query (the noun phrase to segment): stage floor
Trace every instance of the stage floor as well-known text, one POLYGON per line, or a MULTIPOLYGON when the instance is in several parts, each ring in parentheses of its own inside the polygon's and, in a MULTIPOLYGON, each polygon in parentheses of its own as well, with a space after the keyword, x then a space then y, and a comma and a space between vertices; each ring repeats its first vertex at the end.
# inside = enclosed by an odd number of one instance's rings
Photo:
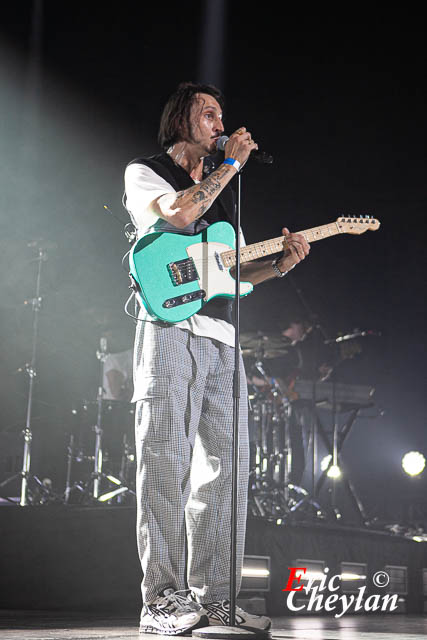
MULTIPOLYGON (((55 612, 0 611, 0 636, 2 640, 73 640, 125 638, 153 640, 156 636, 151 634, 138 634, 138 622, 135 618, 103 615, 75 614, 55 612)), ((427 616, 413 616, 401 614, 349 616, 337 620, 329 617, 314 617, 273 618, 272 639, 282 639, 293 638, 301 640, 406 640, 427 639, 427 616)))

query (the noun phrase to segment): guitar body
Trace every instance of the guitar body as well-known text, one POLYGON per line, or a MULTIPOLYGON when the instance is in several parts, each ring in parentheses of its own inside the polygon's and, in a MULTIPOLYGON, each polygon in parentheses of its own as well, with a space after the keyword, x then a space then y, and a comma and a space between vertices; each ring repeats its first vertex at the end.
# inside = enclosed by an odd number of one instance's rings
MULTIPOLYGON (((223 265, 221 253, 235 249, 235 233, 231 224, 221 221, 211 225, 198 234, 193 235, 165 232, 154 232, 143 237, 134 246, 129 255, 130 273, 139 286, 141 298, 149 314, 159 320, 170 323, 177 323, 190 317, 199 311, 208 301, 217 296, 233 298, 235 290, 235 280, 230 274, 230 269, 223 265)), ((240 297, 247 295, 254 289, 251 282, 240 282, 240 297)))

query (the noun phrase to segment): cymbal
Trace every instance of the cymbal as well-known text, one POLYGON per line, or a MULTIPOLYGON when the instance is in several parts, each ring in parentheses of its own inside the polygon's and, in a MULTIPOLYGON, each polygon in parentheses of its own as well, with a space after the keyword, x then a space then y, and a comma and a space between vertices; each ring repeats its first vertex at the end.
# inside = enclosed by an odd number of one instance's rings
POLYGON ((246 332, 241 334, 240 343, 243 356, 260 356, 266 358, 271 358, 280 357, 289 353, 289 348, 291 344, 290 340, 279 334, 264 333, 259 331, 255 331, 251 332, 246 332))

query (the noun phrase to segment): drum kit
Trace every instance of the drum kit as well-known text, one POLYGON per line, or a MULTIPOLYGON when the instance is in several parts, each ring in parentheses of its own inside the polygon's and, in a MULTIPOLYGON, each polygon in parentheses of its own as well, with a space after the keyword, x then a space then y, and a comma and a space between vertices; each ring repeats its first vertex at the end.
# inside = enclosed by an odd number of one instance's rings
MULTIPOLYGON (((317 501, 311 499, 306 490, 292 482, 294 461, 291 430, 293 391, 281 380, 277 380, 268 375, 266 363, 277 358, 286 358, 293 349, 292 341, 279 334, 250 332, 242 335, 241 344, 242 354, 247 364, 247 377, 250 405, 249 417, 251 440, 251 452, 249 498, 249 510, 252 515, 275 520, 296 517, 296 512, 303 508, 306 517, 308 508, 320 518, 325 514, 317 501)), ((134 406, 129 402, 105 399, 104 372, 105 363, 108 357, 105 340, 101 339, 101 347, 97 354, 100 365, 100 382, 97 399, 84 403, 73 411, 74 427, 68 444, 66 485, 64 496, 65 503, 92 504, 96 502, 107 502, 111 504, 127 504, 134 499, 135 456, 134 435, 134 406)))
MULTIPOLYGON (((298 380, 294 373, 285 377, 271 375, 272 363, 279 362, 289 370, 290 363, 295 361, 296 342, 283 334, 254 331, 241 334, 241 350, 246 369, 249 402, 250 468, 248 502, 248 511, 251 515, 280 523, 300 519, 329 519, 331 512, 319 503, 315 482, 317 450, 315 416, 313 411, 310 439, 306 439, 304 455, 307 468, 312 454, 312 471, 311 493, 295 481, 297 464, 294 454, 295 428, 301 430, 297 408, 299 402, 304 401, 313 407, 312 397, 313 383, 309 380, 298 380)), ((106 365, 110 357, 132 363, 131 351, 115 354, 108 353, 107 339, 104 331, 96 355, 99 365, 99 385, 96 399, 85 400, 70 409, 70 425, 65 456, 66 475, 64 492, 53 493, 51 483, 30 474, 31 444, 32 437, 30 409, 25 434, 24 470, 18 475, 22 479, 21 505, 60 503, 70 505, 93 505, 101 503, 112 505, 129 505, 135 502, 135 482, 136 460, 134 433, 135 410, 129 395, 126 400, 113 398, 106 388, 106 365), (128 353, 128 358, 123 360, 123 356, 128 353)), ((371 406, 372 388, 317 382, 317 401, 331 408, 331 395, 343 406, 347 401, 355 411, 349 429, 360 407, 371 406)), ((36 367, 34 355, 29 375, 30 383, 29 406, 31 410, 33 371, 36 367)), ((364 334, 360 332, 347 336, 352 339, 364 334)), ((10 483, 13 477, 0 484, 0 488, 10 483)), ((325 478, 316 478, 319 488, 325 478)), ((358 507, 362 514, 364 509, 359 500, 358 507)), ((125 377, 131 378, 131 371, 126 371, 125 377)))
MULTIPOLYGON (((250 465, 248 510, 251 515, 280 523, 298 519, 328 519, 331 511, 319 504, 314 478, 317 472, 317 446, 314 419, 309 440, 306 439, 304 453, 306 468, 310 466, 310 453, 312 478, 311 492, 296 482, 298 462, 294 453, 295 428, 301 431, 297 407, 299 402, 304 401, 311 405, 312 382, 294 377, 271 376, 272 363, 282 363, 289 369, 289 363, 295 361, 295 341, 279 333, 253 331, 242 334, 240 344, 246 368, 249 402, 250 465)), ((106 365, 110 357, 124 354, 109 354, 104 331, 96 354, 99 364, 99 385, 96 399, 85 400, 70 409, 69 439, 65 454, 66 477, 64 491, 59 494, 53 492, 49 483, 29 474, 31 450, 26 441, 25 473, 18 474, 25 482, 20 504, 43 504, 56 503, 86 505, 105 503, 112 505, 127 505, 135 503, 135 476, 136 458, 134 434, 134 406, 129 399, 113 399, 106 389, 106 365)), ((352 407, 369 406, 371 387, 353 387, 337 384, 333 395, 341 402, 353 402, 352 407)), ((331 395, 331 383, 317 383, 318 400, 329 406, 325 394, 331 395)), ((317 479, 319 488, 325 478, 317 479)), ((7 480, 0 487, 11 482, 7 480)))
POLYGON ((310 496, 307 490, 292 481, 294 469, 293 441, 291 426, 295 396, 292 389, 293 383, 289 379, 277 379, 268 374, 266 362, 280 358, 286 360, 293 348, 293 342, 283 335, 259 332, 242 333, 241 340, 242 355, 247 365, 247 375, 250 407, 249 418, 250 446, 250 474, 248 508, 251 515, 260 517, 281 523, 297 517, 300 511, 305 519, 308 515, 326 519, 326 513, 317 501, 310 496))
MULTIPOLYGON (((67 452, 67 461, 66 484, 64 494, 64 503, 94 504, 98 502, 112 504, 127 504, 135 499, 135 490, 134 406, 129 401, 113 399, 107 391, 106 363, 111 356, 107 350, 107 339, 103 335, 100 340, 100 347, 96 353, 99 364, 99 383, 96 401, 83 402, 80 407, 72 409, 73 421, 67 452)), ((125 379, 131 373, 127 371, 116 372, 125 379)), ((117 392, 119 397, 124 394, 117 392)))
MULTIPOLYGON (((291 391, 267 374, 265 362, 272 359, 286 357, 293 348, 290 340, 280 335, 251 332, 242 335, 241 346, 243 358, 249 363, 248 384, 250 402, 251 464, 249 494, 249 510, 254 515, 271 519, 286 518, 293 514, 306 501, 308 494, 306 490, 292 483, 293 454, 290 427, 292 410, 291 391)), ((83 403, 72 411, 74 424, 68 446, 66 484, 64 495, 64 503, 92 504, 96 502, 107 502, 111 504, 127 504, 135 498, 135 486, 134 405, 124 401, 105 399, 104 368, 108 356, 105 339, 101 339, 97 355, 100 366, 100 382, 97 399, 83 403)), ((313 509, 319 515, 323 512, 319 504, 313 503, 313 509)))
MULTIPOLYGON (((265 363, 277 358, 286 358, 293 349, 292 341, 281 335, 258 332, 242 333, 241 350, 246 363, 250 410, 249 415, 250 445, 251 454, 248 510, 252 515, 277 521, 296 517, 300 510, 306 518, 309 512, 317 517, 327 517, 318 501, 312 499, 304 488, 292 482, 294 461, 291 431, 293 392, 283 381, 270 377, 265 363)), ((125 401, 105 399, 104 369, 108 354, 105 339, 100 340, 101 347, 97 352, 100 371, 100 381, 97 399, 84 402, 72 411, 73 424, 67 450, 67 468, 64 500, 66 504, 93 504, 99 502, 111 504, 128 504, 134 501, 135 489, 134 405, 125 401)))

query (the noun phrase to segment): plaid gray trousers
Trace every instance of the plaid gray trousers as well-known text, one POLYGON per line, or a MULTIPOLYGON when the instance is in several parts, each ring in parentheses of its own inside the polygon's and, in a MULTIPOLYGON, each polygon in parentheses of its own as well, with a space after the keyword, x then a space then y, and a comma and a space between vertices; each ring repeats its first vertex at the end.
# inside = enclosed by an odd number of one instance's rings
MULTIPOLYGON (((150 322, 139 322, 136 335, 134 361, 136 411, 137 495, 137 541, 143 574, 142 593, 144 603, 151 603, 163 588, 172 587, 177 590, 190 588, 200 603, 227 599, 229 594, 232 442, 234 348, 209 338, 198 336, 177 327, 150 322)), ((243 362, 240 357, 241 377, 237 543, 237 589, 240 588, 246 521, 249 456, 247 428, 247 388, 243 362)))

